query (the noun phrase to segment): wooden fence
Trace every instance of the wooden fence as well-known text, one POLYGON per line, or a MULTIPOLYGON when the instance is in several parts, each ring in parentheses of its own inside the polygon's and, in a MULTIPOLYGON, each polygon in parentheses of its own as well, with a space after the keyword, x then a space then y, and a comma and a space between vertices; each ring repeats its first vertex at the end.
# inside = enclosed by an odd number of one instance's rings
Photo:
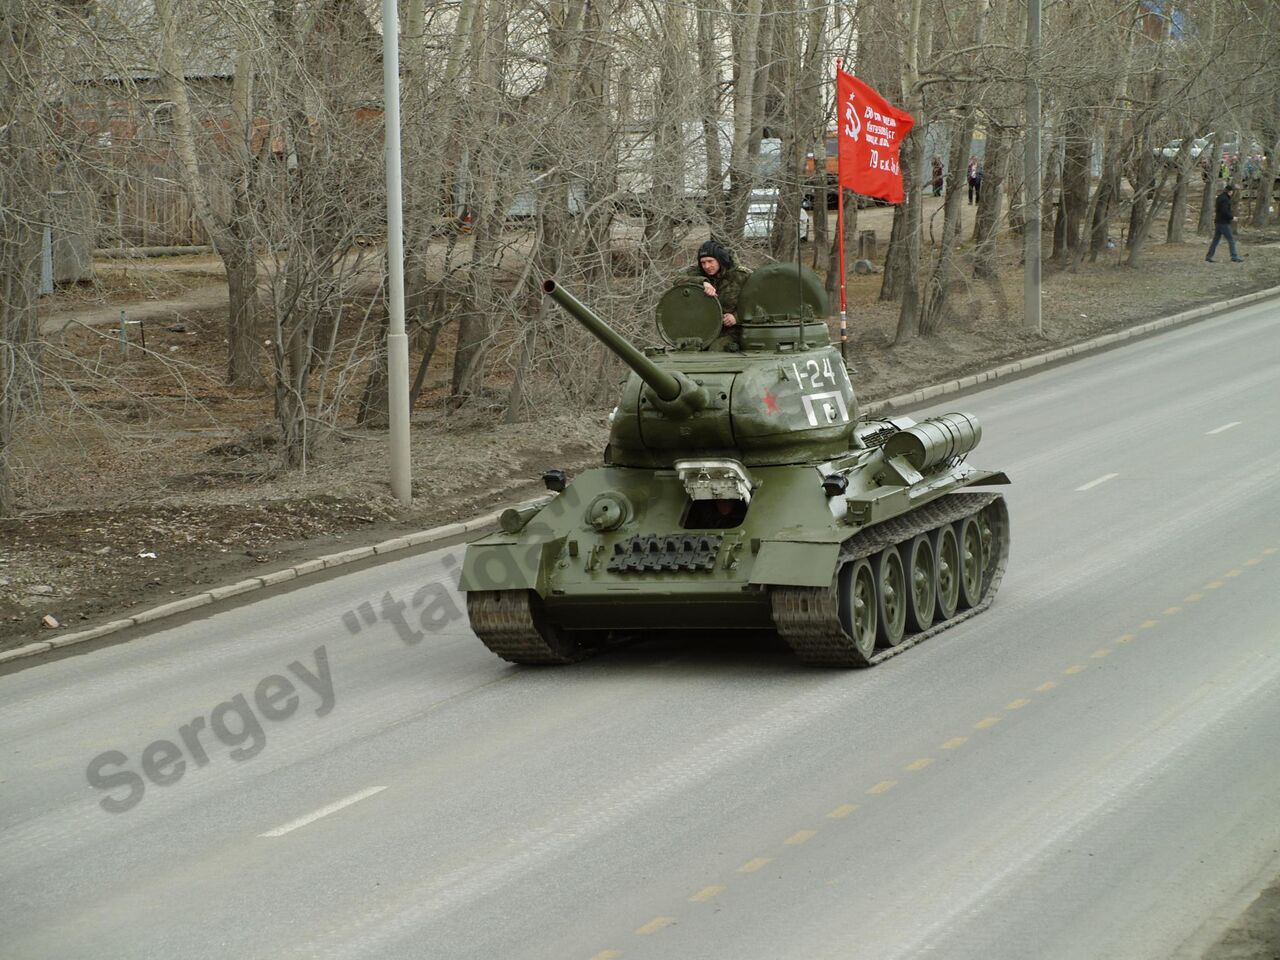
MULTIPOLYGON (((176 165, 171 163, 131 163, 114 169, 100 180, 98 229, 95 243, 96 247, 137 246, 179 246, 208 244, 209 240, 181 183, 176 165)), ((229 195, 217 177, 206 180, 216 212, 225 213, 229 208, 229 195)))

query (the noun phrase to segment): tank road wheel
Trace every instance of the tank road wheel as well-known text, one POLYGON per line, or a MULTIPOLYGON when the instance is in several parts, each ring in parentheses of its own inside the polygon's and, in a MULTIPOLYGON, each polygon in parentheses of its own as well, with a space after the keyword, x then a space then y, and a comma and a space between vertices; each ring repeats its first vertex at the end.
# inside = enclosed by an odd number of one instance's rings
POLYGON ((932 625, 936 604, 936 589, 937 573, 932 542, 927 534, 920 534, 901 548, 906 559, 907 577, 910 584, 909 601, 907 605, 907 628, 912 633, 926 630, 932 625))
POLYGON ((904 640, 907 614, 910 598, 902 558, 896 546, 888 546, 876 556, 874 566, 875 572, 879 642, 882 647, 894 647, 904 640))
POLYGON ((876 582, 870 562, 864 558, 846 564, 839 570, 839 613, 841 624, 853 641, 853 658, 868 666, 876 648, 878 613, 876 582))
POLYGON ((949 620, 955 615, 959 601, 960 583, 960 561, 959 548, 955 528, 950 522, 933 531, 931 536, 936 568, 936 585, 937 619, 941 621, 949 620))
POLYGON ((968 516, 955 523, 960 552, 960 607, 965 608, 976 606, 981 600, 987 584, 986 567, 984 560, 987 548, 983 541, 982 527, 976 516, 968 516))

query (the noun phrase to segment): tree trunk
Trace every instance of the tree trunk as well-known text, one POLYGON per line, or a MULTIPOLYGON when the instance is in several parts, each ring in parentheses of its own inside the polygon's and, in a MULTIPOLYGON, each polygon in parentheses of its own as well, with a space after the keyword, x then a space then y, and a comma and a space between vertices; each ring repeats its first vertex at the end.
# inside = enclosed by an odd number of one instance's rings
MULTIPOLYGON (((1177 161, 1177 174, 1170 206, 1170 213, 1166 233, 1166 242, 1170 244, 1179 244, 1183 243, 1187 210, 1187 198, 1189 190, 1189 180, 1193 166, 1193 160, 1189 150, 1180 151, 1177 161)), ((1184 138, 1184 142, 1192 138, 1189 131, 1184 138)))
POLYGON ((260 350, 257 326, 257 263, 251 239, 246 243, 236 243, 226 250, 223 257, 228 283, 230 312, 228 329, 229 339, 227 383, 242 388, 261 383, 262 379, 259 365, 260 350))
POLYGON ((918 337, 921 331, 921 318, 919 298, 919 283, 923 221, 923 190, 924 132, 913 129, 904 142, 900 155, 904 188, 903 227, 904 234, 900 239, 903 250, 899 268, 901 272, 901 303, 894 343, 899 344, 918 337))
POLYGON ((1280 162, 1276 156, 1280 149, 1280 137, 1273 127, 1265 140, 1271 145, 1266 154, 1265 162, 1261 165, 1260 178, 1251 222, 1253 226, 1263 227, 1270 223, 1270 208, 1273 200, 1275 180, 1280 174, 1280 162))
POLYGON ((988 133, 984 165, 984 176, 975 221, 974 235, 976 240, 974 259, 974 273, 977 278, 989 279, 995 276, 995 263, 997 228, 1000 221, 1004 184, 1008 159, 1008 147, 1007 134, 1003 127, 997 127, 988 133))
POLYGON ((1065 124, 1061 204, 1064 226, 1064 242, 1061 261, 1075 260, 1084 248, 1084 229, 1090 192, 1090 168, 1093 157, 1093 140, 1094 116, 1092 111, 1077 109, 1071 111, 1065 124))
POLYGON ((733 133, 729 167, 730 183, 725 220, 729 234, 735 237, 741 236, 745 222, 747 204, 754 181, 750 145, 755 124, 755 99, 760 47, 763 0, 747 0, 740 24, 734 32, 735 49, 734 102, 733 133))
POLYGON ((0 516, 9 516, 16 510, 18 493, 12 447, 20 420, 34 413, 41 377, 37 305, 40 278, 43 225, 49 221, 46 198, 50 185, 45 123, 29 122, 27 118, 47 116, 53 107, 44 102, 44 66, 39 20, 25 2, 0 3, 0 63, 6 65, 0 76, 0 130, 7 131, 0 143, 0 262, 0 516))
MULTIPOLYGON (((884 268, 878 298, 881 302, 892 302, 901 300, 908 269, 906 260, 908 253, 905 237, 908 229, 908 209, 905 203, 895 206, 888 242, 884 268)), ((907 172, 910 161, 906 154, 913 132, 903 141, 900 153, 905 188, 907 172)), ((846 192, 845 216, 848 221, 851 208, 856 210, 856 197, 846 192)), ((846 253, 850 249, 846 242, 846 253)))
MULTIPOLYGON (((1210 235, 1213 231, 1215 207, 1217 172, 1221 161, 1223 144, 1220 135, 1214 134, 1212 147, 1208 156, 1207 165, 1202 168, 1202 190, 1200 208, 1197 225, 1197 234, 1201 236, 1210 235)), ((1206 156, 1202 152, 1201 160, 1206 156)))
MULTIPOLYGON (((473 248, 470 269, 470 308, 460 318, 454 360, 449 403, 452 408, 459 407, 478 390, 476 380, 481 371, 484 351, 490 339, 496 306, 494 275, 501 252, 501 235, 504 218, 497 187, 500 170, 496 144, 486 137, 476 144, 475 158, 476 178, 476 206, 473 224, 473 248)), ((499 67, 506 48, 506 13, 495 11, 496 21, 478 25, 485 28, 472 54, 477 66, 476 98, 478 102, 475 121, 477 129, 487 131, 497 129, 499 112, 499 67)))
POLYGON ((232 192, 232 219, 224 219, 214 210, 196 152, 195 125, 178 44, 178 23, 173 0, 156 0, 155 7, 161 38, 160 65, 167 97, 172 104, 174 144, 185 192, 216 253, 222 259, 228 280, 228 344, 227 383, 233 387, 248 388, 262 384, 257 364, 256 307, 257 285, 251 223, 253 208, 250 183, 250 141, 253 121, 252 104, 253 65, 249 53, 242 52, 237 58, 232 90, 232 135, 228 137, 234 165, 232 192))
MULTIPOLYGON (((921 334, 928 336, 936 332, 946 318, 949 294, 953 284, 961 276, 956 260, 962 220, 961 190, 953 189, 947 192, 944 202, 944 219, 942 239, 926 289, 920 327, 921 334)), ((950 170, 959 170, 965 167, 972 148, 974 121, 972 108, 964 108, 952 126, 952 139, 949 157, 950 170)))
MULTIPOLYGON (((720 97, 717 47, 715 37, 716 24, 712 17, 713 9, 710 2, 696 4, 695 10, 698 51, 701 120, 705 147, 705 209, 711 237, 722 237, 724 230, 724 214, 726 202, 723 185, 724 167, 720 120, 720 97)), ((718 4, 714 11, 720 12, 718 4)))
MULTIPOLYGON (((831 307, 834 311, 839 309, 839 294, 841 278, 839 256, 839 235, 833 236, 829 246, 827 271, 826 290, 831 307)), ((857 233, 858 209, 853 195, 846 190, 844 194, 843 233, 844 248, 846 253, 845 264, 847 270, 849 257, 852 255, 854 239, 857 233)), ((815 204, 815 208, 821 211, 820 215, 825 219, 826 215, 825 209, 815 204)))
POLYGON ((1089 218, 1090 232, 1088 249, 1091 263, 1096 261, 1099 254, 1105 247, 1108 237, 1111 210, 1119 201, 1121 177, 1121 163, 1120 159, 1121 137, 1118 123, 1108 122, 1104 135, 1104 149, 1099 181, 1092 200, 1089 218))

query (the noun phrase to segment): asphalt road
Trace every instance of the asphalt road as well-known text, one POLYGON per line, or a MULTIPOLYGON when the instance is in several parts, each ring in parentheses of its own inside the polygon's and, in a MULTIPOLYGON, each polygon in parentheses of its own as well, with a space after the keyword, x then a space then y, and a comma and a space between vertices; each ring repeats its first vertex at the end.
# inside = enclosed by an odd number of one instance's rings
POLYGON ((986 434, 972 461, 1011 474, 1012 561, 990 611, 869 672, 802 669, 775 645, 678 640, 633 648, 569 669, 517 669, 492 658, 469 633, 456 596, 441 588, 456 550, 409 558, 230 609, 152 635, 0 676, 0 955, 6 958, 218 957, 635 958, 1125 958, 1194 957, 1280 866, 1280 304, 1262 304, 943 405, 978 413, 986 434), (438 626, 407 643, 386 617, 360 618, 362 602, 403 601, 417 630, 417 591, 438 626))

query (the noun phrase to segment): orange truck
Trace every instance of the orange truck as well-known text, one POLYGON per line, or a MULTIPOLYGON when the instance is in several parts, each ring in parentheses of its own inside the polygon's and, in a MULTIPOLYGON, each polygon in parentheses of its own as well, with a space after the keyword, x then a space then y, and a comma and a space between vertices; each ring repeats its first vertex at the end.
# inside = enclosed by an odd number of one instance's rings
MULTIPOLYGON (((825 155, 823 162, 823 170, 827 191, 827 208, 834 208, 837 204, 838 168, 837 145, 837 131, 829 131, 824 138, 825 155)), ((808 186, 815 194, 822 182, 819 178, 817 157, 811 152, 806 155, 804 172, 808 186)))

